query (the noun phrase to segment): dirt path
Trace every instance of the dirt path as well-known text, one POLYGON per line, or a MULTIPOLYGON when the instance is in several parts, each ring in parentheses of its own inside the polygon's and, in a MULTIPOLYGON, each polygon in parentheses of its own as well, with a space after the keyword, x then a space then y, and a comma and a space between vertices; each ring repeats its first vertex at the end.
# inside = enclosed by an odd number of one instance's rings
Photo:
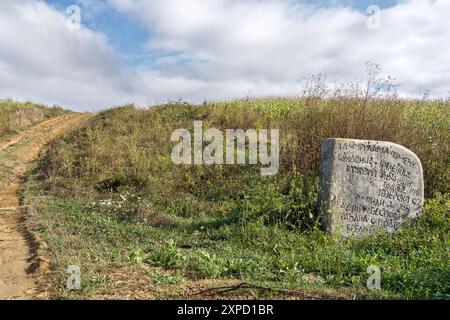
POLYGON ((21 180, 26 173, 27 165, 36 158, 48 142, 70 128, 87 119, 90 115, 84 114, 76 114, 72 115, 64 115, 41 123, 14 137, 6 143, 0 143, 0 170, 10 169, 6 177, 0 176, 0 300, 9 299, 32 299, 39 293, 32 274, 28 274, 30 264, 30 249, 20 230, 20 205, 17 193, 21 180))

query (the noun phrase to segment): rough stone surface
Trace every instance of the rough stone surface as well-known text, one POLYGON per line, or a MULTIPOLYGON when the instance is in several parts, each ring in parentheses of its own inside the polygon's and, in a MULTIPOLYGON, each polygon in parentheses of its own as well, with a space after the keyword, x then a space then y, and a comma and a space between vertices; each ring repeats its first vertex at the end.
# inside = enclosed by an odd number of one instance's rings
POLYGON ((423 170, 419 158, 411 151, 400 145, 388 142, 346 139, 326 139, 322 145, 321 152, 319 207, 321 221, 326 230, 330 233, 354 238, 383 229, 391 233, 395 232, 403 222, 409 219, 414 220, 421 212, 424 200, 423 170))

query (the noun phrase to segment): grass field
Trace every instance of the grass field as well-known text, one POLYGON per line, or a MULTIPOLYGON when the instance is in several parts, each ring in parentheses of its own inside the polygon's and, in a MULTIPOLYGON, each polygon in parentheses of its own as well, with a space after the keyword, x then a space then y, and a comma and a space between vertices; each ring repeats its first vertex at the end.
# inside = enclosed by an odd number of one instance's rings
POLYGON ((48 288, 51 297, 68 298, 191 298, 202 289, 246 282, 247 288, 214 297, 283 298, 450 298, 449 248, 450 204, 450 101, 406 101, 391 97, 368 99, 344 96, 321 98, 310 96, 306 98, 275 98, 239 100, 194 106, 178 103, 142 110, 129 105, 101 112, 80 128, 55 141, 41 158, 23 189, 24 203, 32 208, 32 228, 42 236, 41 254, 49 258, 51 283, 48 288), (320 145, 327 136, 391 141, 403 145, 418 154, 424 167, 427 198, 423 214, 413 226, 405 226, 396 235, 380 234, 357 240, 331 238, 319 229, 316 210, 320 145), (255 166, 174 166, 171 161, 171 131, 180 128, 192 129, 194 120, 203 120, 204 126, 219 128, 279 128, 281 140, 281 166, 279 174, 273 177, 262 177, 255 166), (67 265, 80 265, 82 273, 82 291, 68 291, 65 287, 67 265), (378 264, 382 273, 381 291, 366 290, 367 268, 378 264))

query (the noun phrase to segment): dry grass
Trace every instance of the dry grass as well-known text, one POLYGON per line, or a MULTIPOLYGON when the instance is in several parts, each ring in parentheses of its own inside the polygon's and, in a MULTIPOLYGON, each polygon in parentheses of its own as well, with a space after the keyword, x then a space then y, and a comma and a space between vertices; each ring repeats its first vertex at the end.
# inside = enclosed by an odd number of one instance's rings
POLYGON ((449 190, 450 172, 450 116, 450 103, 445 101, 406 101, 393 98, 389 100, 380 99, 368 101, 347 97, 347 98, 323 100, 315 99, 294 99, 280 101, 291 111, 286 115, 266 114, 259 106, 278 102, 277 100, 237 101, 200 107, 176 105, 168 105, 143 111, 130 106, 104 112, 83 129, 55 143, 43 161, 42 167, 56 192, 80 192, 94 195, 99 192, 115 190, 123 186, 142 188, 157 183, 173 186, 166 190, 168 195, 194 189, 194 194, 206 194, 210 188, 209 182, 213 183, 217 192, 222 193, 220 179, 227 181, 227 190, 241 184, 243 176, 252 169, 229 167, 172 167, 170 157, 172 144, 170 137, 173 129, 186 128, 192 130, 193 120, 203 120, 205 127, 230 128, 279 128, 281 139, 281 164, 283 172, 294 172, 308 176, 318 176, 320 149, 322 141, 329 137, 337 137, 389 141, 403 145, 417 154, 421 160, 424 168, 426 193, 429 197, 437 192, 445 193, 449 190), (234 183, 237 174, 238 182, 234 183))
POLYGON ((63 113, 68 112, 59 107, 48 108, 42 105, 29 102, 23 103, 10 100, 0 100, 0 137, 4 135, 16 133, 21 130, 47 119, 63 114, 63 113))
POLYGON ((370 86, 353 86, 351 90, 329 91, 319 79, 305 89, 305 95, 295 98, 247 99, 194 106, 177 103, 144 110, 129 106, 108 110, 97 115, 79 129, 52 143, 41 159, 36 172, 37 176, 28 183, 27 199, 38 199, 43 206, 37 211, 43 225, 43 236, 49 243, 51 258, 54 262, 53 295, 67 297, 114 297, 114 291, 130 287, 130 297, 176 298, 189 297, 191 287, 211 289, 211 278, 230 286, 245 282, 254 286, 241 294, 259 296, 252 288, 261 287, 299 291, 306 289, 334 291, 330 297, 350 297, 354 292, 361 299, 366 297, 367 265, 376 264, 383 270, 383 289, 377 297, 438 298, 448 296, 448 271, 450 151, 450 101, 402 100, 393 93, 380 94, 370 86), (403 145, 416 153, 424 165, 427 200, 423 215, 413 227, 406 227, 394 236, 380 235, 357 241, 334 241, 315 227, 320 144, 327 137, 355 138, 392 141, 403 145), (194 120, 202 120, 205 127, 228 128, 279 128, 281 140, 281 172, 274 178, 261 178, 258 168, 249 166, 174 166, 170 158, 173 144, 170 140, 173 129, 185 128, 192 131, 194 120), (80 264, 87 279, 82 293, 71 293, 64 290, 65 269, 68 264, 80 264), (134 273, 116 275, 115 269, 149 266, 150 278, 141 279, 134 273), (117 286, 111 285, 116 276, 122 277, 117 286), (156 287, 147 293, 148 285, 152 280, 156 287))

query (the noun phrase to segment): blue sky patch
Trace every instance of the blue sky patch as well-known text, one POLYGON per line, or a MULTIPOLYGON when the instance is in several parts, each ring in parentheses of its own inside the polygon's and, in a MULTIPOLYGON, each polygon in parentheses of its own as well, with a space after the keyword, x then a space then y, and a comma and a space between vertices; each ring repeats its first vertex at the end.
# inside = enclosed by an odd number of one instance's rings
MULTIPOLYGON (((128 67, 132 67, 145 66, 157 69, 157 63, 160 58, 164 57, 177 55, 177 52, 154 51, 150 52, 145 46, 151 39, 151 33, 138 23, 135 22, 115 10, 103 0, 92 1, 94 7, 86 7, 83 0, 44 0, 58 11, 65 13, 66 9, 71 5, 78 5, 82 10, 82 24, 92 30, 103 33, 107 37, 109 42, 123 57, 124 65, 128 67)), ((370 5, 377 5, 381 8, 386 8, 394 6, 399 2, 395 0, 322 0, 299 0, 299 1, 318 8, 339 6, 344 7, 350 7, 365 13, 367 9, 370 5)))

